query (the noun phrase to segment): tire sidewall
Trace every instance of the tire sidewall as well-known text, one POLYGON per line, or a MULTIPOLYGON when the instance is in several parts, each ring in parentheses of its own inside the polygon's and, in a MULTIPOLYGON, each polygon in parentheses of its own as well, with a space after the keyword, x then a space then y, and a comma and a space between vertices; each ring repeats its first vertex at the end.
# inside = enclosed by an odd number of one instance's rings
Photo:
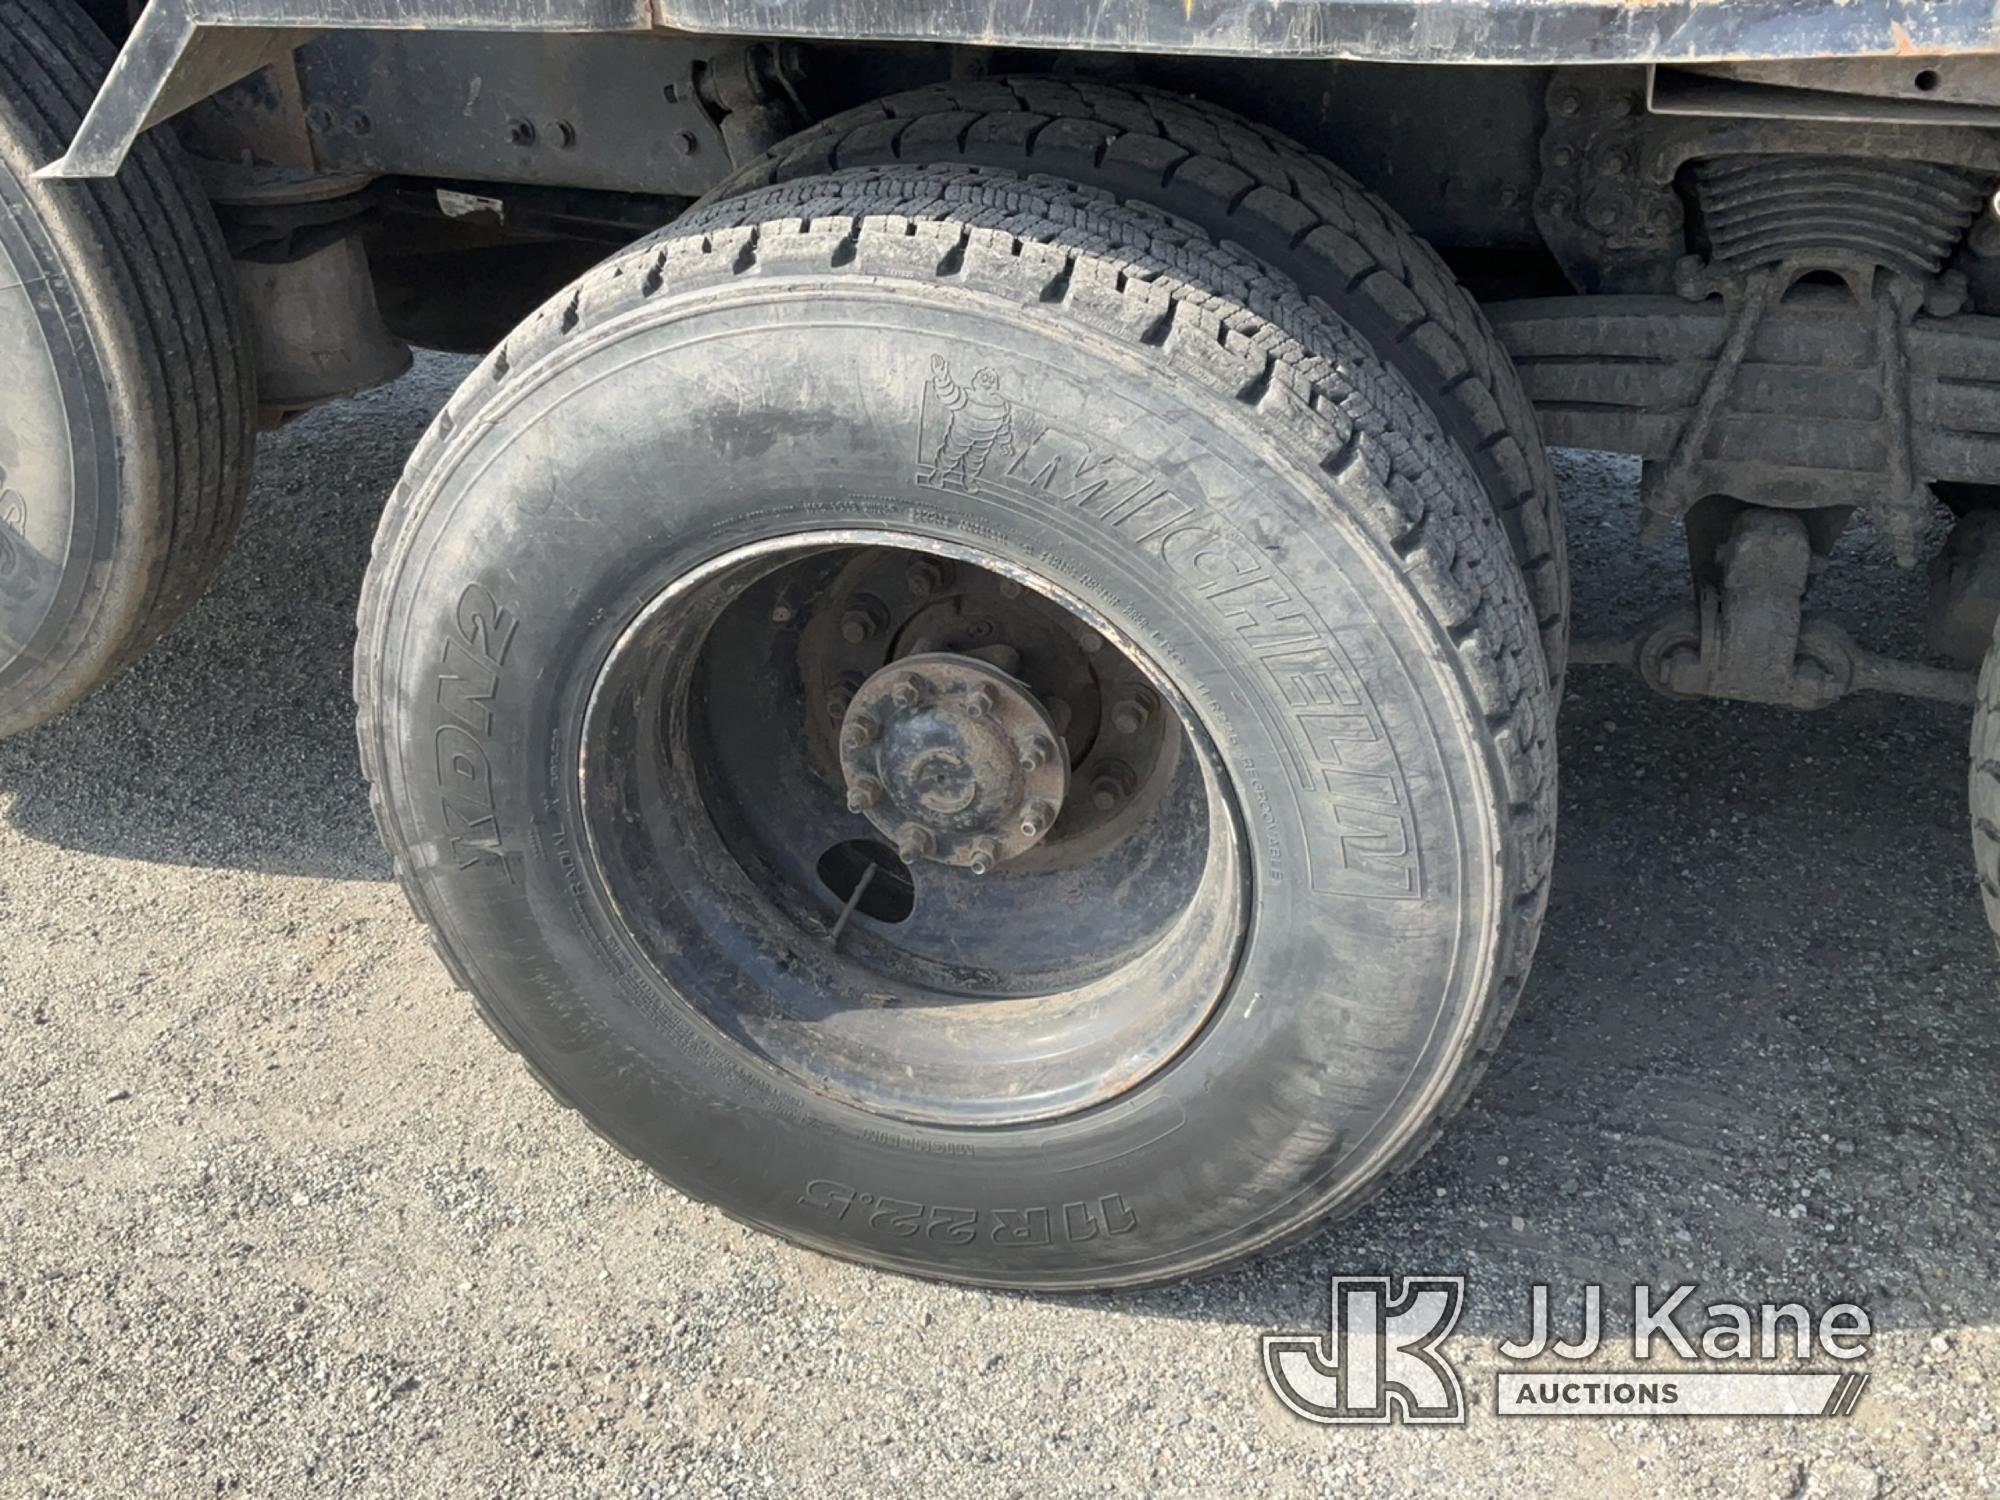
POLYGON ((363 695, 379 703, 377 760, 407 878, 496 1023, 560 1095, 679 1187, 791 1239, 897 1268, 973 1281, 1057 1287, 1171 1280, 1245 1253, 1357 1196, 1406 1151, 1467 1059, 1491 990, 1503 876, 1491 759, 1443 634, 1307 453, 1288 450, 1281 411, 1247 408, 1076 320, 925 283, 862 291, 835 279, 664 297, 535 361, 427 455, 397 548, 379 564, 385 606, 363 695), (576 787, 577 730, 599 667, 625 627, 671 579, 733 547, 784 532, 861 524, 927 534, 1021 562, 1094 607, 1169 673, 1219 746, 1241 808, 1256 901, 1234 988, 1204 1031, 1172 1064, 1111 1104, 1057 1122, 961 1131, 885 1119, 827 1097, 719 1037, 620 938, 590 864, 576 787), (1033 485, 981 481, 962 493, 921 483, 930 356, 964 374, 992 367, 1046 454, 1068 444, 1117 453, 1154 487, 1153 514, 1084 515, 1033 485), (1235 614, 1244 578, 1261 581, 1250 615, 1235 614))
POLYGON ((131 455, 110 397, 112 372, 122 368, 117 347, 104 348, 100 322, 72 271, 78 259, 75 224, 45 216, 43 198, 17 167, 24 157, 12 120, 0 113, 0 273, 15 282, 13 305, 0 313, 0 349, 14 395, 0 410, 0 616, 0 735, 18 718, 33 719, 44 679, 68 671, 78 645, 101 613, 131 607, 117 596, 110 562, 121 541, 121 477, 144 484, 146 473, 121 476, 121 457, 131 455))

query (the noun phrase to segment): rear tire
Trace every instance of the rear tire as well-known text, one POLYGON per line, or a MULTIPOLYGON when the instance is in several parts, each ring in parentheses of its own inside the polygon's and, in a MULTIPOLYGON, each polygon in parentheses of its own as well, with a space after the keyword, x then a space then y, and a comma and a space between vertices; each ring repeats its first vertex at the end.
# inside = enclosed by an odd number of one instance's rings
POLYGON ((1325 158, 1282 135, 1220 108, 1155 90, 1065 79, 1024 77, 946 83, 898 94, 836 115, 787 140, 713 189, 702 202, 713 203, 756 187, 844 168, 976 165, 1064 178, 1171 214, 1265 262, 1354 327, 1431 408, 1467 458, 1506 531, 1527 586, 1557 704, 1561 702, 1567 660, 1570 583, 1559 496, 1532 405, 1486 318, 1438 255, 1388 206, 1325 158))
POLYGON ((212 213, 170 134, 156 130, 140 140, 116 180, 84 183, 34 181, 33 172, 62 154, 111 62, 112 48, 68 0, 0 0, 0 361, 10 389, 0 407, 0 738, 45 721, 114 675, 200 596, 225 555, 247 488, 254 434, 253 376, 231 268, 212 213))
POLYGON ((2000 952, 2000 637, 1988 648, 1979 676, 1971 736, 1968 787, 1973 854, 1985 915, 2000 952))
MULTIPOLYGON (((364 591, 356 673, 362 759, 399 876, 454 974, 555 1095, 681 1190, 790 1240, 882 1267, 978 1284, 1059 1289, 1155 1284, 1213 1271, 1356 1207, 1420 1155, 1472 1087, 1520 993, 1541 919, 1554 839, 1553 707, 1518 569, 1469 472, 1364 343, 1255 261, 1102 194, 969 172, 843 172, 722 203, 604 263, 536 315, 471 375, 418 448, 385 517, 364 591), (971 712, 986 724, 1038 683, 1037 648, 975 617, 1011 598, 1058 617, 1072 684, 1138 663, 1156 690, 1152 716, 1064 688, 1061 752, 1086 767, 1097 743, 1172 713, 1187 773, 1114 838, 1042 844, 986 873, 866 850, 878 803, 810 748, 828 717, 804 690, 821 650, 879 651, 910 711, 959 618, 998 697, 971 712), (827 583, 886 546, 918 555, 839 615, 827 583), (826 873, 833 855, 886 869, 901 901, 871 906, 826 873), (1134 912, 1178 879, 1191 896, 1150 927, 1134 912)), ((890 720, 838 745, 890 741, 890 720)))

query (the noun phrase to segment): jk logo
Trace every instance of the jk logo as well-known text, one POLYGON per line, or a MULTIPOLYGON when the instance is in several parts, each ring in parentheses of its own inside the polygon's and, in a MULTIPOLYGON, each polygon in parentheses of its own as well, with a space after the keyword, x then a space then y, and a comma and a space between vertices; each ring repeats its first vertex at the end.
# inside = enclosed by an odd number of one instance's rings
POLYGON ((1464 1292, 1464 1277, 1405 1276, 1396 1295, 1387 1276, 1333 1276, 1330 1283, 1330 1327, 1327 1333, 1267 1334, 1261 1340, 1265 1374, 1278 1398, 1295 1414, 1320 1424, 1411 1422, 1461 1425, 1465 1420, 1464 1397, 1457 1372, 1438 1350, 1460 1316, 1464 1292))

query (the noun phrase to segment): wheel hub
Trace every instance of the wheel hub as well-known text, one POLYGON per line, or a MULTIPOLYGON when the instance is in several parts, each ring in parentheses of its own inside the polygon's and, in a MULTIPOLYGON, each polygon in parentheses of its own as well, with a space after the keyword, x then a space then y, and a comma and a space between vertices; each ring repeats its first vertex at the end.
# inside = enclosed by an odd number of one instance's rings
POLYGON ((832 574, 786 589, 787 619, 799 617, 797 665, 808 706, 807 745, 828 781, 848 791, 839 743, 846 712, 870 674, 920 655, 950 654, 995 667, 1045 709, 1068 753, 1070 795, 1059 805, 1057 822, 1014 870, 1081 866, 1139 830, 1172 783, 1178 762, 1179 718, 1164 708, 1143 672, 1092 628, 1020 581, 967 563, 884 546, 854 551, 832 574))
POLYGON ((711 559, 657 594, 620 636, 592 689, 578 761, 593 863, 617 914, 668 988, 739 1046, 819 1092, 891 1118, 970 1127, 1059 1118, 1124 1095, 1179 1053, 1229 992, 1250 910, 1240 808, 1210 741, 1149 660, 1103 631, 1075 600, 1018 567, 939 538, 847 531, 769 539, 711 559))
POLYGON ((850 806, 893 841, 905 862, 923 859, 984 873, 1037 845, 1054 823, 1068 790, 1069 753, 1048 710, 1027 686, 994 664, 969 655, 939 652, 907 656, 878 670, 858 687, 842 719, 838 752, 850 806))

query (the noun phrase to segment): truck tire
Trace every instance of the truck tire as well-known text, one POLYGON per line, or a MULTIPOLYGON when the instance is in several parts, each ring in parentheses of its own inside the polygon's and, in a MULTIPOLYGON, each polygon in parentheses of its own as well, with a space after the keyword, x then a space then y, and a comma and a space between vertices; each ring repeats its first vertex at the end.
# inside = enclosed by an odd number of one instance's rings
POLYGON ((1052 78, 1023 77, 944 83, 895 95, 829 118, 784 142, 735 173, 702 201, 713 202, 758 186, 846 167, 966 163, 1054 176, 1110 191, 1124 201, 1148 204, 1199 226, 1213 239, 1235 243, 1287 276, 1354 327, 1435 411, 1446 431, 1466 452, 1489 501, 1502 518, 1527 584, 1558 704, 1567 663, 1570 584, 1559 497, 1533 409, 1487 319, 1439 257, 1391 208, 1327 160, 1287 137, 1222 109, 1155 90, 1052 78))
POLYGON ((877 169, 784 184, 716 205, 603 263, 535 315, 472 373, 421 442, 385 514, 363 596, 355 672, 362 760, 399 877, 452 972, 557 1098, 681 1191, 800 1244, 899 1271, 986 1285, 1057 1289, 1154 1284, 1212 1271, 1355 1207, 1419 1155, 1471 1089, 1522 989, 1542 914, 1554 839, 1553 705, 1518 568, 1468 469, 1367 345, 1255 260, 1106 194, 958 169, 877 169))
POLYGON ((1969 805, 1974 861, 1986 918, 2000 949, 2000 643, 1987 649, 1978 681, 1971 736, 1969 775, 1969 805))
POLYGON ((0 361, 9 389, 0 406, 0 738, 47 720, 114 675, 199 597, 219 565, 240 511, 250 469, 254 414, 253 375, 229 264, 214 217, 170 135, 156 130, 141 140, 116 180, 90 183, 36 182, 32 174, 64 150, 112 59, 110 44, 68 0, 0 0, 0 361))

